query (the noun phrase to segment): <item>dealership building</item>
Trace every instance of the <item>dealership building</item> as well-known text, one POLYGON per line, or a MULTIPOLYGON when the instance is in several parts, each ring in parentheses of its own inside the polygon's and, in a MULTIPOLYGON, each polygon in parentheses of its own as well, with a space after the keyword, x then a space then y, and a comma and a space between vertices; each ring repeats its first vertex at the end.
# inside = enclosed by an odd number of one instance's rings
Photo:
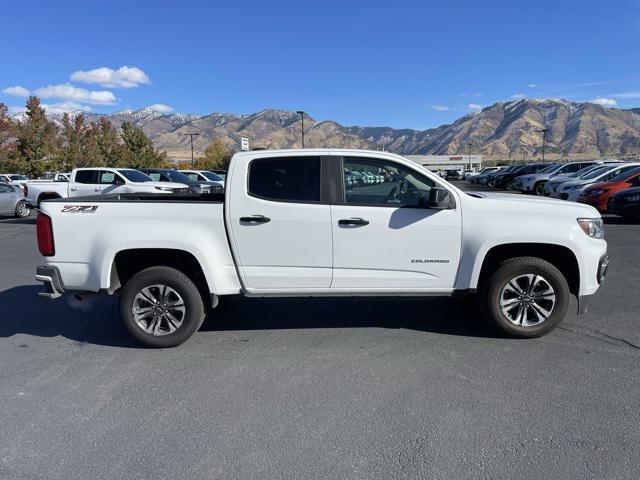
POLYGON ((470 168, 476 171, 482 169, 482 155, 405 155, 404 157, 433 171, 437 171, 450 169, 461 170, 466 170, 470 168))

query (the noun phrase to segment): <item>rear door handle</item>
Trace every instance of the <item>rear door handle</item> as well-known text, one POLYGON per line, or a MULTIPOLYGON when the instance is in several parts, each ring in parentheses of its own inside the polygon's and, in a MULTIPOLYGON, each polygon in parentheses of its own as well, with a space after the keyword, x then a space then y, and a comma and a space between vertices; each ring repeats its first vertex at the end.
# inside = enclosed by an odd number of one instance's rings
POLYGON ((369 224, 369 221, 358 217, 354 218, 344 219, 340 219, 338 222, 339 225, 352 226, 364 226, 369 224))
POLYGON ((252 215, 254 216, 244 217, 240 217, 240 219, 239 219, 241 223, 266 223, 270 222, 270 218, 263 215, 252 215))

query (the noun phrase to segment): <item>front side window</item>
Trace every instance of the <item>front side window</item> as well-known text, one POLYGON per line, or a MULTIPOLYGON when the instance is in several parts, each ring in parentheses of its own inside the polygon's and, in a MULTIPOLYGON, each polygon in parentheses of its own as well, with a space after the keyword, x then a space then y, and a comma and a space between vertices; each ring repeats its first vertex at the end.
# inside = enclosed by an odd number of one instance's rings
POLYGON ((106 171, 101 171, 100 174, 100 179, 99 183, 102 184, 113 184, 116 176, 114 172, 106 171))
POLYGON ((153 181, 160 182, 158 181, 163 181, 161 174, 162 173, 156 172, 150 172, 147 174, 153 181))
POLYGON ((345 204, 398 207, 409 207, 424 208, 428 206, 430 189, 436 185, 431 179, 409 168, 391 161, 374 159, 346 157, 343 162, 345 204))
POLYGON ((266 158, 253 160, 249 167, 249 182, 248 187, 250 195, 270 200, 290 202, 320 202, 321 157, 283 157, 281 158, 266 158))
POLYGON ((13 192, 13 188, 12 188, 8 185, 6 185, 0 184, 0 193, 11 193, 13 192))

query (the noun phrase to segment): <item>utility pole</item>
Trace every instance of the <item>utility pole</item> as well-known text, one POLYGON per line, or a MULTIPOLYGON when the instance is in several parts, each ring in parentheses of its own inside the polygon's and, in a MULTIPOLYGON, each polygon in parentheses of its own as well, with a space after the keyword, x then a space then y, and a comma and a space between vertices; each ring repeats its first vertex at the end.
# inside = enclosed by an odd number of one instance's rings
POLYGON ((193 137, 196 136, 201 135, 198 133, 185 133, 184 136, 190 136, 191 152, 191 167, 194 168, 194 154, 193 137))
POLYGON ((468 169, 471 170, 472 170, 471 153, 471 143, 469 143, 467 144, 468 152, 468 156, 469 162, 468 169))
POLYGON ((305 112, 301 110, 300 110, 295 113, 298 113, 301 117, 301 143, 303 150, 304 148, 304 118, 305 112))
POLYGON ((544 164, 545 160, 545 153, 546 137, 546 133, 547 133, 549 129, 545 128, 543 129, 537 130, 538 133, 542 133, 543 135, 542 154, 542 161, 544 164))

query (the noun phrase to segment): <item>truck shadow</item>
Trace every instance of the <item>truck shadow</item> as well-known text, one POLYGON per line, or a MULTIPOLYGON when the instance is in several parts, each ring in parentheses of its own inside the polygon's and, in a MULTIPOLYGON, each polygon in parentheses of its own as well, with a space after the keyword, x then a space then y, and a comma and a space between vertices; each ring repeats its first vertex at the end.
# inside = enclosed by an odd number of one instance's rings
MULTIPOLYGON (((472 302, 459 299, 435 298, 382 298, 250 299, 239 297, 225 297, 216 309, 211 311, 200 330, 207 331, 336 328, 372 328, 407 329, 438 334, 474 337, 493 337, 494 333, 484 327, 472 302)), ((35 285, 16 287, 0 292, 0 338, 21 334, 43 337, 54 337, 59 336, 81 343, 128 348, 139 348, 118 319, 118 298, 104 295, 98 295, 82 302, 76 301, 70 294, 54 301, 37 296, 42 287, 35 285)))

